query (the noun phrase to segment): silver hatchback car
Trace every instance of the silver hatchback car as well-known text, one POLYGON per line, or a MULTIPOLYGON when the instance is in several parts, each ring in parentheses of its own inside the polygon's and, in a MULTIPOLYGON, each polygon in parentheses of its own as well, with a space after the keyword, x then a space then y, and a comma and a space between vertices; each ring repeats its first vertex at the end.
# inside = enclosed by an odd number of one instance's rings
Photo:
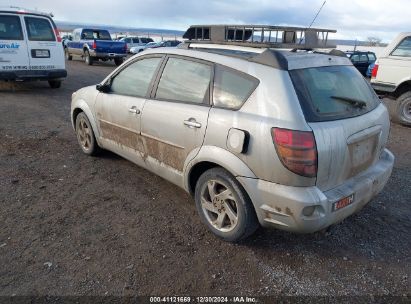
POLYGON ((194 196, 197 209, 202 220, 214 234, 228 241, 236 241, 251 235, 259 225, 303 233, 315 232, 338 222, 361 209, 385 186, 393 168, 394 156, 385 148, 390 126, 388 112, 368 83, 345 56, 311 51, 281 50, 277 48, 291 48, 310 49, 314 46, 324 47, 327 41, 318 39, 320 30, 328 36, 329 30, 269 27, 193 26, 184 34, 189 40, 179 48, 157 48, 134 56, 114 71, 98 85, 81 89, 72 95, 71 119, 81 148, 86 154, 93 155, 101 148, 112 151, 183 188, 194 196), (277 38, 281 29, 282 39, 277 38), (253 34, 259 29, 259 36, 253 34))

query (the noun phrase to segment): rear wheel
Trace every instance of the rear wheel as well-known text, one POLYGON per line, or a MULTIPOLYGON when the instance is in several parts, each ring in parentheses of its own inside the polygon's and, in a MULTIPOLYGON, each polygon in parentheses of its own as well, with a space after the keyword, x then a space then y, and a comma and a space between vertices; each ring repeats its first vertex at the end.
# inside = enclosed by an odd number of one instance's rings
POLYGON ((93 65, 93 57, 91 57, 89 51, 87 50, 84 51, 85 63, 88 65, 93 65))
POLYGON ((114 61, 116 66, 120 66, 123 62, 123 58, 115 58, 114 61))
POLYGON ((70 55, 67 46, 65 49, 65 56, 66 60, 71 61, 72 60, 72 56, 70 55))
POLYGON ((84 153, 88 155, 96 155, 100 150, 96 141, 94 133, 90 122, 84 112, 82 112, 77 115, 75 124, 77 137, 79 144, 84 153))
POLYGON ((50 87, 54 89, 60 88, 61 86, 61 81, 59 80, 49 80, 48 82, 50 87))
POLYGON ((395 117, 394 117, 397 122, 406 125, 411 126, 411 91, 408 91, 400 96, 397 100, 397 105, 395 113, 394 112, 395 117))
POLYGON ((255 232, 259 225, 254 208, 246 192, 233 176, 223 168, 212 168, 201 175, 196 185, 195 192, 195 199, 197 210, 202 220, 214 234, 227 241, 236 242, 249 236, 255 232))

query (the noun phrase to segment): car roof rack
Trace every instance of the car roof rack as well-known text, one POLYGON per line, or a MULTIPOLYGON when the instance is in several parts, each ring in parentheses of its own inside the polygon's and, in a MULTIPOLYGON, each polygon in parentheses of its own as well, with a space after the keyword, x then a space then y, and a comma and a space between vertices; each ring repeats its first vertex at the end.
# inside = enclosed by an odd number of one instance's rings
POLYGON ((197 43, 218 44, 265 48, 299 49, 310 50, 318 48, 334 48, 337 46, 329 44, 328 37, 329 33, 336 33, 336 30, 327 29, 296 27, 261 25, 192 25, 187 30, 182 37, 189 40, 185 43, 197 43))

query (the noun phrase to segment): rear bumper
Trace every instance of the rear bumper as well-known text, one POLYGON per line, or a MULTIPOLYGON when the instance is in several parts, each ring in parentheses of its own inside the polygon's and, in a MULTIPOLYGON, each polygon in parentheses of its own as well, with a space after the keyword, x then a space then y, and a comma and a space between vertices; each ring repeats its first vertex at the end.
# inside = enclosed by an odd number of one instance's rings
POLYGON ((67 71, 64 69, 56 69, 54 70, 39 70, 9 71, 5 72, 1 71, 0 74, 0 80, 9 80, 13 81, 17 80, 21 81, 32 80, 54 80, 61 79, 67 77, 67 71))
POLYGON ((333 189, 324 192, 316 187, 294 187, 281 185, 257 179, 242 177, 237 177, 249 195, 254 205, 259 221, 263 227, 273 227, 284 230, 300 233, 311 233, 320 230, 337 223, 360 210, 376 195, 381 191, 386 184, 391 174, 394 162, 394 156, 389 150, 385 149, 381 155, 380 160, 374 165, 367 170, 348 180, 343 184, 333 189), (353 194, 354 195, 353 203, 343 208, 336 211, 332 211, 333 204, 338 201, 353 194), (307 207, 315 207, 314 212, 308 216, 303 215, 303 210, 307 207))
POLYGON ((92 51, 90 51, 90 56, 98 58, 109 59, 119 58, 123 58, 127 56, 127 54, 126 53, 122 54, 118 53, 103 53, 92 51))

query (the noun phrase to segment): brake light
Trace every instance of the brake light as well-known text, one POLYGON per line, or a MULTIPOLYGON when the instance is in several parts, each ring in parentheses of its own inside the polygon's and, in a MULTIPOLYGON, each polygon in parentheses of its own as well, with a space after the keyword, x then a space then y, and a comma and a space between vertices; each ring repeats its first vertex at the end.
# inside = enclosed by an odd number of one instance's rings
POLYGON ((93 49, 95 50, 97 47, 96 41, 93 41, 92 48, 93 49))
POLYGON ((59 30, 56 28, 54 28, 54 30, 57 40, 57 42, 62 42, 62 38, 61 38, 59 30))
POLYGON ((377 64, 375 64, 372 70, 371 78, 372 76, 372 78, 376 78, 377 77, 378 69, 379 65, 377 64))
POLYGON ((279 157, 285 167, 291 171, 299 175, 309 177, 316 177, 317 173, 317 152, 315 139, 312 132, 288 130, 289 129, 272 128, 272 134, 273 140, 279 157))

